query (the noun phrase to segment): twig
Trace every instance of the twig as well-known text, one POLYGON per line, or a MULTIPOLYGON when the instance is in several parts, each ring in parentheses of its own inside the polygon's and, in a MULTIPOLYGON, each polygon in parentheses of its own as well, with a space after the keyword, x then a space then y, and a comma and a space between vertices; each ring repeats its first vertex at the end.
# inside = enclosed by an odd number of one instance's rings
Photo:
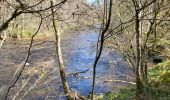
POLYGON ((0 35, 1 33, 1 32, 7 28, 10 22, 18 16, 22 14, 22 12, 20 10, 18 13, 19 8, 16 8, 11 17, 4 23, 0 26, 0 35))
POLYGON ((37 84, 44 76, 44 74, 41 74, 41 75, 31 87, 25 92, 19 100, 21 100, 34 88, 37 84))
POLYGON ((0 48, 1 48, 7 36, 6 35, 5 33, 4 36, 0 44, 0 48))
POLYGON ((28 83, 31 78, 36 72, 35 70, 34 72, 26 81, 22 86, 19 91, 17 91, 16 95, 11 99, 13 100, 17 99, 16 98, 19 94, 24 88, 28 83))
POLYGON ((17 82, 22 74, 22 73, 24 70, 26 66, 26 64, 30 56, 31 52, 31 50, 34 38, 36 36, 40 29, 42 24, 42 20, 43 20, 41 15, 40 13, 41 20, 38 28, 34 35, 32 36, 29 48, 27 54, 27 56, 22 66, 18 68, 18 69, 15 73, 12 79, 9 83, 8 87, 7 88, 7 92, 6 90, 4 97, 5 95, 4 100, 7 100, 8 95, 11 88, 14 87, 17 82))
POLYGON ((51 42, 53 43, 55 41, 43 41, 34 45, 33 46, 33 47, 44 44, 44 43, 51 42))

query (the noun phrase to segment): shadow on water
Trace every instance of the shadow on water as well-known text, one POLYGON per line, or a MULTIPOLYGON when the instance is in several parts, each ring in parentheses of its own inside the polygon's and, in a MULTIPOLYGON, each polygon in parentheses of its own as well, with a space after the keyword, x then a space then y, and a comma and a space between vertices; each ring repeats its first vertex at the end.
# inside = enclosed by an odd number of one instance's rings
MULTIPOLYGON (((76 91, 77 91, 82 95, 86 96, 91 92, 93 68, 92 68, 95 56, 96 50, 96 44, 98 36, 98 32, 91 30, 84 30, 86 31, 78 32, 73 32, 62 34, 62 41, 61 46, 66 68, 65 67, 66 72, 68 76, 68 80, 71 90, 76 91), (79 72, 87 70, 89 70, 84 73, 81 73, 77 75, 68 75, 68 74, 73 73, 79 72)), ((104 82, 107 80, 124 80, 131 81, 126 77, 128 76, 132 77, 132 81, 133 79, 133 73, 128 66, 125 60, 114 50, 105 46, 100 60, 99 61, 97 67, 97 74, 95 92, 97 94, 104 93, 110 91, 114 91, 114 88, 126 86, 127 84, 119 82, 104 82)), ((18 65, 23 62, 27 53, 27 50, 29 45, 28 39, 27 42, 26 42, 15 40, 14 42, 12 39, 12 42, 24 43, 28 43, 27 45, 13 44, 9 43, 5 44, 0 53, 1 54, 0 59, 1 70, 0 73, 4 73, 5 74, 0 74, 0 85, 1 87, 7 84, 10 80, 15 71, 14 70, 18 67, 13 67, 18 65), (7 71, 2 71, 5 69, 7 71)), ((49 65, 47 69, 49 69, 49 73, 52 69, 58 68, 57 63, 55 59, 56 55, 55 50, 54 43, 43 43, 45 44, 41 45, 32 48, 31 55, 29 62, 31 65, 26 68, 28 69, 32 67, 30 66, 35 67, 49 65)), ((25 100, 43 100, 44 96, 46 96, 48 91, 48 87, 46 87, 46 85, 40 89, 38 93, 37 90, 32 92, 26 96, 25 100)), ((62 91, 62 87, 58 71, 54 71, 56 72, 51 76, 52 78, 57 76, 58 78, 55 79, 48 84, 49 88, 50 87, 55 90, 56 94, 52 94, 54 93, 53 91, 51 95, 57 96, 55 95, 59 94, 57 93, 62 91)), ((49 100, 61 100, 62 96, 61 99, 59 96, 57 97, 49 100)), ((36 41, 40 42, 39 40, 36 41)))

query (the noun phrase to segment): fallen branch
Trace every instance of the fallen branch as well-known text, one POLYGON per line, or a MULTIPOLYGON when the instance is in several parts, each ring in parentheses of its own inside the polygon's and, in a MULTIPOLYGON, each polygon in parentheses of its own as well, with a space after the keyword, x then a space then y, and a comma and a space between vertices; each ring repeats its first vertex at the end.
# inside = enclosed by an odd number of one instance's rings
MULTIPOLYGON (((113 82, 118 82, 130 84, 135 85, 136 83, 135 82, 131 82, 123 80, 113 80, 107 79, 103 77, 95 77, 103 80, 105 81, 102 83, 113 82)), ((83 79, 94 78, 91 76, 92 77, 88 77, 82 76, 83 79)))
POLYGON ((32 46, 35 47, 41 45, 45 43, 50 42, 54 43, 54 41, 43 41, 39 43, 38 43, 32 46))
POLYGON ((70 75, 77 77, 79 73, 80 74, 85 73, 89 71, 89 69, 86 70, 77 72, 74 73, 74 72, 67 75, 68 76, 72 76, 70 75))

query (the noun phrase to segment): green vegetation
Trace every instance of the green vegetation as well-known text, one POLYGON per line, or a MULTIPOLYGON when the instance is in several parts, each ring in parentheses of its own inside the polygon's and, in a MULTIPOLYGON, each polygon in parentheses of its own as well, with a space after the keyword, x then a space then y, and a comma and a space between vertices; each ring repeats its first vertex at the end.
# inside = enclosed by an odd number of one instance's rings
POLYGON ((135 88, 131 87, 131 88, 120 89, 119 93, 113 94, 110 92, 105 94, 104 98, 102 99, 105 100, 133 100, 136 92, 135 93, 135 88))
POLYGON ((14 28, 13 31, 9 32, 8 31, 8 35, 7 33, 8 37, 17 38, 28 38, 32 36, 33 32, 32 30, 23 30, 18 28, 14 28))
POLYGON ((165 85, 170 86, 170 60, 160 63, 153 68, 154 69, 149 70, 149 73, 148 73, 151 79, 150 78, 151 82, 152 83, 158 85, 165 85))
MULTIPOLYGON (((170 98, 170 60, 157 64, 154 68, 153 68, 148 71, 149 77, 149 82, 148 86, 146 86, 142 89, 144 89, 144 94, 147 96, 143 98, 148 98, 148 100, 169 100, 170 98)), ((135 100, 136 91, 135 86, 133 86, 126 88, 122 89, 117 93, 116 94, 109 92, 104 95, 102 100, 135 100)))
MULTIPOLYGON (((55 78, 47 76, 46 81, 42 82, 49 91, 54 90, 52 93, 48 93, 50 97, 56 91, 55 96, 60 96, 58 92, 63 92, 62 98, 66 96, 68 100, 78 99, 84 100, 88 99, 80 95, 79 93, 87 92, 84 88, 84 84, 88 84, 87 90, 91 89, 91 96, 89 96, 89 100, 166 100, 170 99, 170 36, 170 23, 169 25, 170 11, 169 7, 170 0, 88 0, 58 0, 60 1, 48 0, 10 0, 7 2, 0 0, 0 52, 2 56, 0 60, 1 68, 6 70, 6 67, 20 66, 17 71, 13 74, 7 72, 1 76, 7 75, 7 76, 0 78, 0 82, 5 83, 0 85, 0 90, 5 90, 0 92, 0 100, 21 100, 22 96, 19 95, 28 92, 24 90, 27 84, 33 87, 38 86, 39 80, 46 75, 44 73, 47 67, 44 67, 43 71, 40 69, 28 71, 27 66, 33 67, 37 65, 47 66, 51 69, 58 67, 59 73, 57 71, 53 72, 55 78), (120 80, 126 84, 115 84, 116 90, 103 94, 97 96, 94 90, 97 84, 103 93, 105 89, 105 87, 99 85, 98 79, 103 81, 104 83, 99 83, 111 87, 111 84, 104 84, 106 82, 119 82, 120 80), (136 85, 127 86, 125 80, 130 79, 134 80, 136 85), (66 76, 75 71, 74 77, 70 78, 76 80, 76 85, 66 76), (87 66, 90 73, 85 74, 77 72, 87 66), (83 83, 80 79, 85 80, 90 78, 93 82, 83 83), (62 83, 63 91, 60 91, 60 86, 55 86, 62 83), (31 78, 36 79, 38 83, 31 82, 31 78), (127 79, 123 80, 125 75, 127 75, 127 79), (12 74, 11 78, 6 74, 12 74), (22 75, 27 76, 23 80, 22 75), (123 55, 124 59, 119 55, 119 54, 123 55), (21 78, 24 82, 19 82, 21 78), (10 93, 12 89, 15 93, 10 93), (73 70, 71 68, 77 65, 73 70), (19 42, 16 38, 20 38, 19 42), (92 63, 92 67, 88 65, 92 63), (29 75, 30 79, 26 79, 29 75), (50 83, 46 84, 50 79, 50 83), (60 82, 56 84, 56 80, 60 82), (7 90, 3 88, 7 86, 7 90), (136 73, 131 73, 132 70, 136 73), (116 78, 118 80, 111 80, 116 78), (101 79, 98 75, 102 76, 101 79), (110 77, 107 79, 108 74, 110 77), (76 58, 72 60, 74 56, 76 58), (150 63, 152 59, 152 65, 150 63), (102 68, 97 68, 101 66, 102 68)), ((39 93, 48 99, 48 95, 46 96, 46 91, 41 93, 41 88, 39 93)), ((26 89, 31 91, 32 88, 26 89)), ((37 87, 34 89, 39 91, 37 87)))

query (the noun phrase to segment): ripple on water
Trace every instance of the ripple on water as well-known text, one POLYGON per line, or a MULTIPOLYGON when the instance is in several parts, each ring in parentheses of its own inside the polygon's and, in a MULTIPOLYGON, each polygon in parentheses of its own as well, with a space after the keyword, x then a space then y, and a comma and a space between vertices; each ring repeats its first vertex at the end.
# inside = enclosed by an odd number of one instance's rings
MULTIPOLYGON (((68 54, 70 56, 65 58, 67 63, 66 64, 66 70, 68 73, 77 72, 78 72, 89 69, 89 71, 83 74, 81 74, 77 77, 70 77, 69 76, 68 81, 72 90, 74 90, 78 91, 82 94, 87 96, 91 91, 92 83, 92 73, 93 69, 92 66, 94 61, 96 50, 95 46, 94 46, 97 40, 98 35, 99 34, 93 31, 86 31, 88 32, 83 32, 78 34, 77 36, 73 37, 71 42, 67 41, 63 41, 65 42, 69 42, 70 47, 74 48, 74 50, 68 54), (86 79, 84 79, 78 78, 82 76, 85 77, 90 77, 86 79)), ((116 71, 119 71, 126 74, 128 73, 125 71, 129 71, 128 67, 127 69, 127 64, 122 63, 123 61, 123 60, 119 54, 110 48, 104 48, 104 51, 98 63, 97 68, 97 77, 103 77, 110 80, 115 79, 116 71)), ((104 80, 103 80, 100 78, 96 78, 96 86, 95 91, 97 94, 102 93, 109 92, 107 91, 112 91, 113 85, 113 84, 107 83, 103 84, 104 80)), ((114 84, 115 86, 118 83, 114 84)), ((68 51, 66 50, 66 52, 70 52, 68 51)))

